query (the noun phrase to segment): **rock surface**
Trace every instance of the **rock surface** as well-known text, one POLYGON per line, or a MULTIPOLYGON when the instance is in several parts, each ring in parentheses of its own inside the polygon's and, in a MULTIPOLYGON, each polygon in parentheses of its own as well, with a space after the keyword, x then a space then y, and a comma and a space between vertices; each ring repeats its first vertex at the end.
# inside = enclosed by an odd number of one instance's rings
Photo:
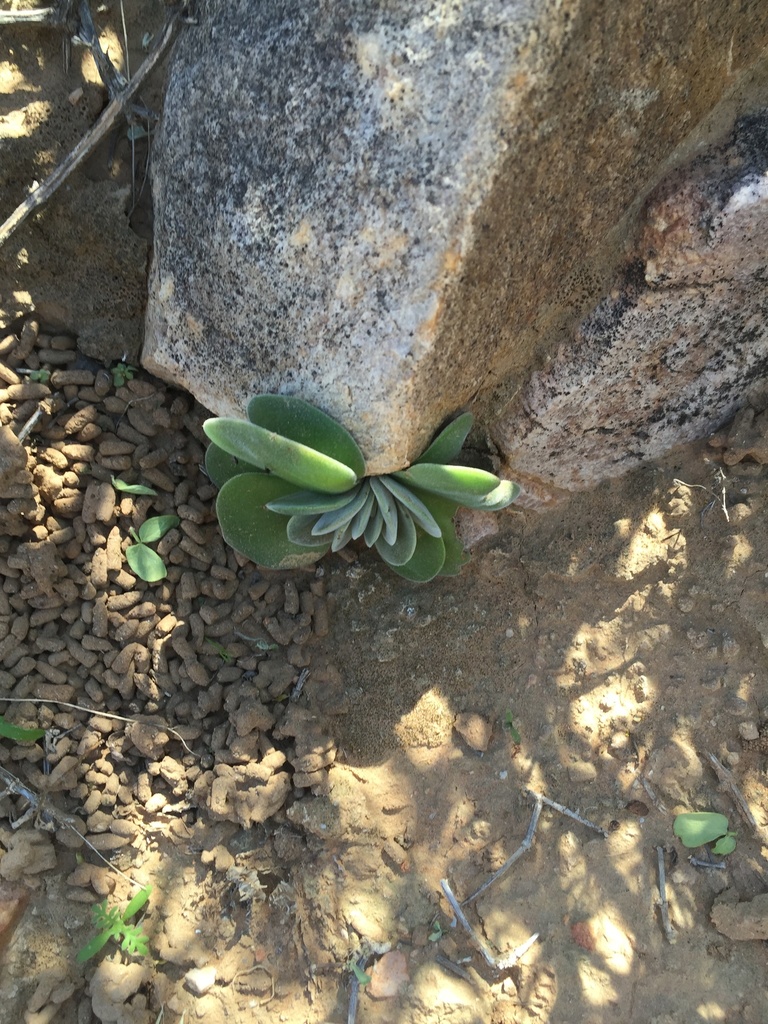
POLYGON ((768 893, 762 893, 747 901, 736 903, 726 897, 716 902, 712 909, 711 919, 718 931, 734 940, 768 940, 768 893))
MULTIPOLYGON (((549 365, 533 375, 516 402, 492 431, 514 477, 517 469, 561 490, 581 490, 663 454, 674 446, 717 430, 744 404, 750 389, 760 391, 768 356, 768 331, 764 311, 768 300, 764 280, 764 255, 768 241, 768 112, 742 119, 726 144, 708 151, 658 185, 647 204, 638 241, 621 282, 580 325, 570 341, 562 345, 549 365)), ((747 457, 759 462, 767 460, 763 418, 750 408, 737 418, 729 436, 725 460, 729 465, 747 457)))
MULTIPOLYGON (((288 1, 255 7, 245 0, 212 0, 200 5, 200 26, 182 38, 172 67, 155 172, 157 222, 144 360, 148 369, 187 387, 215 413, 242 415, 249 395, 266 391, 297 392, 343 422, 360 441, 371 473, 398 469, 416 457, 444 418, 475 399, 488 422, 582 318, 587 347, 573 353, 579 362, 598 362, 607 324, 624 318, 621 348, 608 355, 614 375, 648 377, 662 356, 633 362, 639 311, 631 294, 605 300, 635 229, 640 202, 670 166, 725 133, 759 95, 759 67, 768 30, 768 11, 753 8, 748 18, 721 0, 710 0, 694 10, 676 0, 659 5, 582 3, 576 8, 531 0, 510 9, 499 0, 438 9, 427 3, 365 4, 351 0, 334 5, 332 18, 319 2, 288 1)), ((703 369, 699 350, 668 339, 690 322, 690 306, 706 299, 693 280, 689 297, 664 289, 647 353, 664 344, 673 363, 690 357, 689 378, 703 369)), ((565 387, 538 382, 545 402, 565 389, 582 401, 584 376, 572 371, 565 387)), ((522 434, 512 414, 498 434, 505 448, 522 434)), ((615 437, 608 469, 624 468, 627 447, 615 437)), ((731 347, 736 329, 721 318, 717 344, 731 347)), ((665 231, 651 218, 646 248, 665 231)), ((687 407, 673 402, 671 426, 687 407)), ((674 230, 664 246, 683 244, 674 230)))

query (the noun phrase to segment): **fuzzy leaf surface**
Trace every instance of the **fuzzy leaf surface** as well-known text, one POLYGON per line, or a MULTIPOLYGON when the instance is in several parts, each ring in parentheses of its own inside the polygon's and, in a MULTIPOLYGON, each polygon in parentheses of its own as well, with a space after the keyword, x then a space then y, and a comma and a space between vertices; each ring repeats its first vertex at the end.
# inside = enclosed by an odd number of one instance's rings
POLYGON ((399 481, 409 487, 415 487, 456 501, 464 506, 472 499, 482 497, 494 490, 499 484, 499 479, 494 475, 483 470, 470 467, 450 466, 428 463, 418 463, 403 471, 392 474, 399 481))
POLYGON ((693 812, 676 815, 673 828, 674 833, 687 848, 694 848, 709 843, 725 835, 728 831, 728 821, 725 815, 714 812, 693 812))
POLYGON ((228 544, 255 562, 270 568, 298 568, 313 564, 330 547, 327 542, 311 550, 292 542, 287 535, 286 517, 266 508, 268 502, 295 491, 293 484, 273 475, 247 473, 232 478, 224 484, 217 498, 216 509, 223 537, 228 544))
POLYGON ((126 560, 133 571, 145 582, 157 582, 167 576, 167 569, 160 555, 143 543, 128 546, 125 552, 126 560))
POLYGON ((362 453, 354 439, 346 429, 326 414, 303 400, 295 397, 275 395, 262 395, 252 398, 248 405, 247 414, 251 422, 294 441, 312 448, 345 465, 358 477, 365 476, 365 463, 362 453))
POLYGON ((355 472, 345 464, 309 446, 247 421, 227 418, 207 419, 203 425, 206 434, 215 444, 226 452, 255 466, 267 470, 299 488, 327 493, 339 493, 351 489, 356 483, 358 478, 355 472))
POLYGON ((458 456, 471 429, 473 418, 470 413, 464 413, 447 425, 434 439, 414 464, 427 463, 447 464, 458 456))
POLYGON ((138 534, 142 543, 146 544, 158 541, 172 529, 179 525, 180 521, 179 517, 175 515, 166 515, 162 516, 153 517, 147 520, 139 527, 138 534))
POLYGON ((247 472, 263 472, 263 470, 235 457, 222 449, 212 441, 206 450, 205 459, 205 470, 212 482, 219 488, 228 480, 237 475, 247 472))

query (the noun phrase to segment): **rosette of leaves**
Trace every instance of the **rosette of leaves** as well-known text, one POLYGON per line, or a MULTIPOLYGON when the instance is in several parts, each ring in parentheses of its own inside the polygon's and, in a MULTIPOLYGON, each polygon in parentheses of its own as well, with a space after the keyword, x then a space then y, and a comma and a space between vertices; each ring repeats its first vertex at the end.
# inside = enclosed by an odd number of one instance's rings
POLYGON ((452 519, 459 506, 492 511, 507 507, 519 493, 519 487, 484 470, 451 464, 459 453, 473 423, 470 413, 461 415, 442 430, 425 451, 409 468, 388 475, 365 476, 365 459, 351 434, 327 415, 299 398, 264 394, 249 401, 246 420, 212 417, 202 425, 211 443, 206 454, 206 472, 219 489, 216 510, 225 541, 257 563, 272 568, 308 567, 329 550, 336 552, 355 539, 373 547, 394 571, 412 581, 427 581, 439 574, 452 575, 469 559, 457 537, 452 519))

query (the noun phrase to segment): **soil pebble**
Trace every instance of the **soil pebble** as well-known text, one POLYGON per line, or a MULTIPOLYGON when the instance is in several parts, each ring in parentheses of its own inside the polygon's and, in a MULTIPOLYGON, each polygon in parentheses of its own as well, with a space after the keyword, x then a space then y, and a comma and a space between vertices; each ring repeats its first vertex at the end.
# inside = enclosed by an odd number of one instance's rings
POLYGON ((739 941, 768 939, 768 893, 762 893, 747 901, 734 903, 730 890, 715 901, 711 914, 711 919, 717 930, 731 939, 739 941))
POLYGON ((374 999, 387 999, 396 996, 404 986, 408 984, 410 978, 405 954, 399 950, 394 950, 384 954, 376 963, 371 972, 371 980, 366 989, 368 995, 374 999))
POLYGON ((456 730, 470 747, 479 752, 486 752, 490 741, 492 730, 491 724, 479 714, 469 712, 460 714, 455 718, 454 726, 456 730))

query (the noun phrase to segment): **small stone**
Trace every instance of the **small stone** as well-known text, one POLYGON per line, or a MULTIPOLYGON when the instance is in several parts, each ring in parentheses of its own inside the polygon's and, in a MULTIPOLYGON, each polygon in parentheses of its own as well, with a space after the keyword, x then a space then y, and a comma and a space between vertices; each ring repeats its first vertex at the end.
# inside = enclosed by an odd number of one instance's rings
POLYGON ((405 954, 399 950, 393 950, 383 955, 376 963, 371 973, 371 980, 366 989, 368 995, 375 999, 385 999, 394 997, 410 981, 405 954))
POLYGON ((212 966, 198 968, 191 968, 185 975, 185 981, 189 989, 196 995, 201 996, 207 993, 214 986, 216 979, 216 968, 212 966))
POLYGON ((568 767, 568 776, 572 782, 579 783, 593 782, 597 776, 597 769, 591 762, 579 761, 572 764, 568 767))
POLYGON ((759 739, 759 731, 757 725, 754 721, 746 721, 739 723, 738 729, 741 739, 745 741, 753 741, 759 739))
POLYGON ((473 749, 479 752, 485 752, 489 746, 492 730, 491 723, 477 713, 470 712, 459 714, 454 721, 454 727, 468 745, 473 749))
POLYGON ((749 901, 734 903, 728 893, 715 902, 711 912, 711 919, 718 931, 734 940, 768 940, 768 893, 761 893, 749 901))

